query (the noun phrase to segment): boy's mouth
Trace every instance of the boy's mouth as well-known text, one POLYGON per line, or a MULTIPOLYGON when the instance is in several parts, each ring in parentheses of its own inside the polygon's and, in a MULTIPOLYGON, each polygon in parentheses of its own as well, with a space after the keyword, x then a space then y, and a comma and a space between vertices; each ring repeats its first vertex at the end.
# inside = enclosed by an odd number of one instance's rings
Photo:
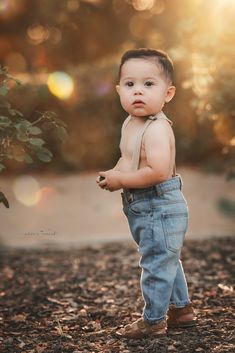
POLYGON ((144 104, 146 104, 141 100, 135 100, 133 103, 133 105, 144 104))

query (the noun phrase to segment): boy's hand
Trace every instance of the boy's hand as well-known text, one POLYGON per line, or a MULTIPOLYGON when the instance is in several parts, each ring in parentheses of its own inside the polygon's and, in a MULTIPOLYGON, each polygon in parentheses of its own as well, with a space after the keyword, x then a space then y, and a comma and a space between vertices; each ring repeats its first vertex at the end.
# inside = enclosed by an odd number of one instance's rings
POLYGON ((103 172, 99 172, 99 175, 96 181, 101 188, 104 189, 109 190, 110 192, 118 190, 122 188, 121 182, 120 180, 121 172, 119 171, 110 170, 103 172), (104 177, 104 179, 100 181, 100 177, 104 177))

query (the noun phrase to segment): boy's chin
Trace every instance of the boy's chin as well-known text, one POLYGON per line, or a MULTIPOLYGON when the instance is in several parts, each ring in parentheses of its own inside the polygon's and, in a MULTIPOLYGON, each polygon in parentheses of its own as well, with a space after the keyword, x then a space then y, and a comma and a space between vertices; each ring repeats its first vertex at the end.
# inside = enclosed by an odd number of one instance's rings
POLYGON ((132 117, 133 116, 141 118, 145 118, 150 116, 154 116, 158 113, 160 112, 158 111, 156 112, 142 112, 144 113, 136 112, 131 112, 129 113, 132 117))

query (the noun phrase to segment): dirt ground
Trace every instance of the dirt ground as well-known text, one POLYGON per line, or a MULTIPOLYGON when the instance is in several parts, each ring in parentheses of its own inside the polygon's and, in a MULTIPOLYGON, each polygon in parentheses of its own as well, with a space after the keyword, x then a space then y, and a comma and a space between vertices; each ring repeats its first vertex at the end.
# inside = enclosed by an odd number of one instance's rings
MULTIPOLYGON (((111 193, 98 188, 95 181, 97 173, 83 173, 81 174, 59 175, 38 175, 0 178, 1 189, 6 193, 10 203, 9 210, 0 205, 1 217, 0 242, 5 245, 23 248, 53 247, 58 248, 80 247, 85 245, 110 241, 125 241, 130 239, 128 224, 122 211, 120 191, 111 193)), ((235 223, 234 219, 223 214, 218 208, 218 202, 222 197, 231 200, 235 200, 235 181, 226 182, 224 175, 219 175, 204 173, 197 168, 178 168, 177 172, 183 177, 183 191, 189 207, 189 227, 187 233, 188 239, 204 239, 209 237, 234 235, 235 223)))
POLYGON ((0 252, 1 269, 0 274, 0 353, 126 353, 130 352, 159 353, 177 352, 182 353, 233 353, 235 349, 234 293, 232 286, 234 279, 234 252, 235 238, 224 237, 207 240, 187 240, 183 249, 182 258, 188 282, 191 299, 195 308, 198 322, 195 328, 169 331, 166 338, 133 340, 115 338, 115 330, 119 327, 135 320, 140 316, 143 304, 139 284, 140 269, 138 265, 138 253, 133 243, 111 243, 70 250, 29 250, 2 248, 0 252))

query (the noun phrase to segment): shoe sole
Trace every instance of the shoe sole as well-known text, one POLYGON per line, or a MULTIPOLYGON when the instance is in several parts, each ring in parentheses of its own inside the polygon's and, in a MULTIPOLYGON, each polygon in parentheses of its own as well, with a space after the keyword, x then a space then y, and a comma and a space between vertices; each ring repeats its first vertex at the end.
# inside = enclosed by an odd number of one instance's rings
POLYGON ((168 329, 175 328, 188 328, 196 326, 196 320, 192 320, 194 321, 191 321, 183 323, 183 322, 175 324, 174 326, 174 324, 170 325, 168 325, 168 329))
POLYGON ((140 334, 135 336, 131 336, 119 333, 120 332, 115 332, 115 336, 119 338, 124 338, 135 339, 152 338, 161 338, 166 337, 167 333, 166 332, 157 334, 145 333, 140 334))

